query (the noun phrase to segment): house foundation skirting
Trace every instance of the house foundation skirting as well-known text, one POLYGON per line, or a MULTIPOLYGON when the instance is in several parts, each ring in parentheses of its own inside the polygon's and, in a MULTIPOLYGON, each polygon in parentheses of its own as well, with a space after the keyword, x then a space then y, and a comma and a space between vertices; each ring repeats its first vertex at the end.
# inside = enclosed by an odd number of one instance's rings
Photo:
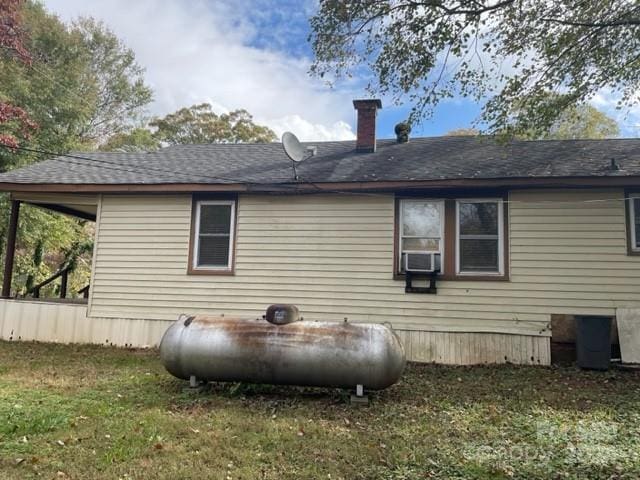
MULTIPOLYGON (((11 341, 35 341, 65 343, 87 343, 128 347, 153 347, 158 345, 171 321, 103 318, 87 318, 87 305, 22 300, 0 299, 0 339, 11 341)), ((441 332, 396 329, 404 345, 408 361, 464 365, 502 363, 550 365, 550 337, 492 333, 441 332)))
POLYGON ((406 330, 396 330, 405 348, 407 359, 416 362, 458 365, 493 364, 508 363, 534 365, 550 365, 550 337, 513 334, 491 333, 477 333, 406 330))
POLYGON ((13 300, 0 299, 0 339, 12 341, 36 341, 62 343, 85 343, 131 347, 152 347, 158 345, 164 332, 172 322, 166 321, 104 318, 87 318, 87 305, 49 302, 43 301, 13 300))

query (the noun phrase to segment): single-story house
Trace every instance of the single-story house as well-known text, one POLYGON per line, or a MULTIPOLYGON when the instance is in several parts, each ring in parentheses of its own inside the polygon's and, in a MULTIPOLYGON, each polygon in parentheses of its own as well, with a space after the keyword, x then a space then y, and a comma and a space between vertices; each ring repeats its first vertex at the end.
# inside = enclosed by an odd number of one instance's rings
POLYGON ((315 142, 316 154, 294 166, 279 144, 216 144, 171 146, 151 153, 87 153, 58 157, 0 175, 0 191, 11 192, 13 213, 7 250, 7 273, 0 303, 0 338, 144 346, 157 345, 164 331, 181 313, 259 318, 269 304, 286 303, 298 305, 304 319, 390 323, 404 342, 408 360, 462 364, 497 362, 549 364, 553 320, 587 313, 614 317, 623 309, 640 309, 640 139, 499 142, 487 137, 443 137, 377 140, 375 134, 379 100, 354 101, 358 116, 357 141, 315 142), (21 201, 96 220, 96 233, 91 282, 86 305, 13 298, 10 281, 17 220, 21 201))

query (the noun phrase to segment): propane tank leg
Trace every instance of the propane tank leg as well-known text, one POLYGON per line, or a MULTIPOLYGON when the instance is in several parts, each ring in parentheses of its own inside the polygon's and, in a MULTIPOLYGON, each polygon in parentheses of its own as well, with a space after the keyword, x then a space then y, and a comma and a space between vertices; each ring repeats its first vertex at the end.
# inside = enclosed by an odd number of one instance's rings
POLYGON ((364 388, 362 384, 356 385, 356 393, 351 395, 350 401, 352 405, 368 405, 369 403, 368 396, 364 394, 364 388))
POLYGON ((189 377, 189 386, 184 388, 183 392, 191 394, 200 393, 204 391, 206 383, 199 380, 194 374, 189 377))

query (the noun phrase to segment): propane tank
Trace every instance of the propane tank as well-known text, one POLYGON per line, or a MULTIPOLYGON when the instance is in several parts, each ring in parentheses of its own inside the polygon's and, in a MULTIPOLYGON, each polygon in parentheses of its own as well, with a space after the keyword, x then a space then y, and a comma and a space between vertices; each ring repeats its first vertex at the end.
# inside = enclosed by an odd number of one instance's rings
POLYGON ((202 381, 221 381, 326 387, 353 388, 360 385, 369 390, 385 389, 398 381, 406 364, 404 349, 398 337, 389 326, 378 324, 367 324, 340 322, 315 322, 298 320, 297 310, 278 305, 271 309, 271 314, 264 316, 271 321, 205 316, 180 317, 165 333, 160 345, 161 362, 171 374, 185 380, 196 378, 202 381))

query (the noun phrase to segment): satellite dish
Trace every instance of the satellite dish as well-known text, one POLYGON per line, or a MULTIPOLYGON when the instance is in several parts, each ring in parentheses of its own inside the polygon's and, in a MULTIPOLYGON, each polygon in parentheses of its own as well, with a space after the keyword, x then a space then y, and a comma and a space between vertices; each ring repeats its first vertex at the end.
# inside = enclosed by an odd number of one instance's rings
POLYGON ((302 161, 311 156, 315 155, 316 151, 316 147, 304 147, 293 133, 289 132, 285 132, 282 136, 282 142, 285 153, 291 160, 297 163, 302 161))

